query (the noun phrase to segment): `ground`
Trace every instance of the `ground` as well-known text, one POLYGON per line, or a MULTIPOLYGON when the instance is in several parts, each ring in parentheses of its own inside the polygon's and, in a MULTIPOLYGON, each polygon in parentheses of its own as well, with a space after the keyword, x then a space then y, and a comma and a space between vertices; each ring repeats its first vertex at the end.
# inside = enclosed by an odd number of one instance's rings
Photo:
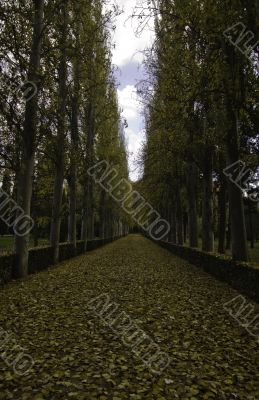
POLYGON ((239 294, 227 285, 218 281, 201 270, 176 257, 140 235, 130 235, 100 249, 61 264, 21 281, 8 284, 0 291, 0 327, 12 334, 16 341, 35 362, 31 370, 23 377, 14 373, 11 363, 7 364, 0 358, 0 399, 31 400, 74 400, 167 399, 217 399, 259 400, 259 382, 258 343, 223 308, 223 304, 239 294), (154 374, 123 342, 120 337, 89 308, 90 300, 105 293, 145 332, 159 345, 160 349, 170 356, 170 364, 160 375, 154 374))

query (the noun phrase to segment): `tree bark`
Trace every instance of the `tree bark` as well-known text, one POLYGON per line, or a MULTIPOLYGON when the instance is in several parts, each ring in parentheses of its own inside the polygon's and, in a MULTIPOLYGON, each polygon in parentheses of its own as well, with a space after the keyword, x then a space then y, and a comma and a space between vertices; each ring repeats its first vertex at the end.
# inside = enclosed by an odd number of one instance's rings
MULTIPOLYGON (((22 144, 21 153, 21 159, 20 172, 18 177, 17 200, 18 205, 23 209, 25 214, 30 216, 31 208, 32 184, 32 180, 34 171, 35 155, 35 149, 37 121, 38 93, 35 93, 33 97, 26 102, 23 132, 21 140, 22 144)), ((28 74, 28 81, 33 82, 38 88, 39 80, 39 73, 41 54, 42 36, 44 8, 44 0, 34 0, 34 11, 35 9, 34 20, 33 35, 31 53, 28 74)), ((14 245, 15 261, 14 276, 20 278, 25 277, 28 273, 28 250, 29 234, 27 234, 22 236, 16 235, 14 245)))
POLYGON ((73 79, 74 83, 71 108, 72 113, 71 118, 71 161, 70 159, 71 166, 71 170, 69 178, 69 212, 68 235, 68 241, 73 245, 74 253, 76 255, 77 237, 77 225, 76 216, 77 204, 76 200, 77 190, 77 165, 78 153, 79 131, 78 125, 79 111, 80 83, 80 54, 78 51, 80 47, 80 19, 78 18, 78 14, 80 11, 80 7, 78 2, 75 5, 74 17, 76 20, 75 34, 76 38, 75 47, 75 60, 73 66, 73 79))
POLYGON ((188 222, 188 214, 185 210, 183 213, 183 239, 185 244, 187 242, 187 238, 188 222))
POLYGON ((226 253, 225 252, 226 240, 226 231, 227 219, 226 200, 227 202, 226 193, 226 180, 225 176, 222 171, 223 171, 222 164, 220 164, 220 187, 218 197, 219 218, 218 221, 218 252, 222 254, 226 253))
POLYGON ((202 213, 202 250, 208 252, 212 252, 214 249, 213 219, 213 180, 212 176, 213 172, 213 155, 212 151, 207 150, 205 157, 204 155, 203 170, 203 190, 202 213))
MULTIPOLYGON (((228 67, 228 74, 223 81, 225 95, 226 119, 227 123, 226 134, 227 166, 229 166, 239 161, 240 157, 239 128, 239 120, 238 122, 239 111, 242 107, 245 100, 244 97, 244 93, 245 79, 243 71, 243 66, 238 55, 237 56, 233 45, 222 41, 222 49, 226 57, 226 64, 228 67)), ((243 196, 242 191, 236 183, 228 179, 228 193, 230 214, 232 255, 233 259, 243 261, 248 261, 248 253, 247 238, 244 211, 243 196)))
POLYGON ((77 237, 76 216, 76 190, 77 186, 76 181, 76 166, 74 165, 72 166, 71 167, 71 174, 68 181, 69 185, 69 206, 68 227, 68 242, 72 244, 74 250, 74 254, 76 254, 77 241, 77 237))
MULTIPOLYGON (((11 195, 11 181, 10 172, 6 169, 3 174, 2 185, 1 189, 6 192, 10 197, 11 195)), ((0 222, 0 233, 1 235, 5 235, 9 233, 10 229, 1 219, 0 222)), ((16 199, 16 195, 17 195, 15 192, 15 197, 13 196, 14 199, 16 199)))
POLYGON ((226 250, 230 250, 231 248, 231 219, 230 215, 229 204, 228 205, 228 221, 227 225, 226 240, 226 250))
POLYGON ((176 244, 177 240, 177 226, 176 209, 175 202, 174 200, 171 207, 170 218, 170 227, 171 227, 169 235, 169 242, 176 244))
POLYGON ((73 244, 74 252, 76 255, 77 232, 76 217, 77 201, 76 203, 77 183, 77 167, 78 145, 79 132, 78 127, 78 100, 79 82, 78 69, 75 73, 75 82, 74 93, 72 101, 71 133, 72 146, 71 153, 71 169, 69 179, 69 212, 68 235, 68 241, 73 244))
POLYGON ((83 197, 82 210, 82 214, 81 233, 81 240, 85 242, 84 246, 84 250, 86 251, 87 237, 87 191, 83 186, 83 197))
POLYGON ((99 235, 101 239, 104 239, 105 232, 104 230, 105 220, 104 222, 105 216, 105 192, 102 188, 100 195, 99 210, 100 225, 99 223, 99 235))
POLYGON ((87 198, 87 239, 89 240, 93 240, 94 238, 94 215, 93 210, 94 212, 93 195, 93 181, 89 179, 88 183, 87 198))
POLYGON ((180 189, 180 185, 178 185, 176 192, 176 210, 177 228, 177 242, 179 245, 183 245, 183 213, 181 196, 180 189))
MULTIPOLYGON (((230 209, 231 231, 232 245, 232 255, 233 259, 243 261, 248 261, 248 257, 247 238, 245 221, 243 197, 242 192, 235 182, 228 180, 229 207, 230 209)), ((236 112, 229 106, 228 111, 229 121, 231 125, 228 132, 227 139, 228 165, 231 165, 240 160, 239 159, 238 120, 236 112)))
POLYGON ((50 243, 53 249, 53 262, 56 263, 59 261, 59 251, 60 233, 61 217, 64 176, 64 152, 66 129, 66 111, 67 89, 67 30, 68 26, 66 1, 61 2, 61 13, 62 23, 60 35, 60 48, 61 52, 59 68, 59 97, 58 120, 56 150, 55 171, 54 190, 52 210, 51 232, 50 237, 50 243))
MULTIPOLYGON (((92 232, 89 233, 89 229, 92 231, 92 220, 91 222, 92 214, 93 188, 93 182, 90 176, 86 175, 85 180, 84 195, 82 215, 82 227, 81 238, 85 243, 84 247, 86 251, 87 243, 87 239, 92 237, 92 232)), ((88 106, 85 113, 86 123, 87 144, 87 148, 86 169, 87 169, 93 166, 93 151, 95 131, 94 132, 95 122, 95 112, 93 102, 93 95, 91 95, 88 106)))
POLYGON ((249 222, 250 238, 250 248, 253 249, 254 249, 254 239, 255 237, 254 232, 253 219, 252 208, 249 200, 248 205, 248 216, 249 222))
POLYGON ((197 202, 197 185, 198 171, 196 166, 194 162, 189 162, 187 169, 187 185, 188 203, 189 237, 189 243, 190 247, 198 247, 198 225, 197 202))

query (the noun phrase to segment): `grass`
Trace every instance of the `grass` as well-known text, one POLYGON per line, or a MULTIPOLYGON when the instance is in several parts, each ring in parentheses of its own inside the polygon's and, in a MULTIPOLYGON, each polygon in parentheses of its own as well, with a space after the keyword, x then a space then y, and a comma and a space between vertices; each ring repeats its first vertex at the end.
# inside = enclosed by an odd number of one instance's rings
MULTIPOLYGON (((251 249, 250 246, 250 242, 248 242, 248 249, 249 253, 250 261, 254 263, 258 263, 259 265, 259 243, 258 241, 254 243, 254 249, 251 249)), ((218 246, 218 242, 216 239, 215 242, 214 248, 215 252, 217 252, 218 246)), ((231 250, 226 250, 226 255, 227 255, 231 256, 231 250)), ((199 248, 202 249, 202 243, 200 239, 199 244, 199 248)))
MULTIPOLYGON (((0 239, 0 254, 3 253, 8 253, 12 252, 13 246, 13 240, 14 240, 13 236, 1 236, 0 239)), ((49 243, 50 242, 46 239, 39 239, 39 246, 48 245, 49 243)), ((34 246, 33 238, 31 238, 30 241, 30 248, 33 248, 34 246)))

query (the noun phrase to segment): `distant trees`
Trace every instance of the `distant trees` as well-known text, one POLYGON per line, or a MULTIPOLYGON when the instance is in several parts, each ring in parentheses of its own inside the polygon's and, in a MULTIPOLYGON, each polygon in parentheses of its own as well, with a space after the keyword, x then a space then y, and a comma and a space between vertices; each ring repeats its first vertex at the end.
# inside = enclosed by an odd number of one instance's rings
MULTIPOLYGON (((198 224, 201 219, 200 231, 202 238, 202 248, 206 251, 214 251, 214 235, 219 239, 218 250, 224 254, 226 245, 226 229, 230 226, 232 255, 235 259, 248 260, 243 193, 236 184, 227 179, 223 172, 223 169, 239 160, 253 159, 252 155, 255 149, 256 125, 255 111, 257 74, 256 69, 248 58, 237 49, 224 36, 224 32, 236 23, 241 22, 246 26, 252 26, 251 11, 243 3, 228 4, 221 1, 208 0, 200 1, 161 1, 149 3, 149 12, 155 15, 156 40, 145 61, 149 80, 138 88, 145 106, 147 142, 143 150, 142 160, 144 169, 142 186, 150 200, 166 215, 171 224, 172 231, 168 239, 179 244, 183 244, 186 220, 185 216, 188 212, 188 237, 190 246, 198 247, 198 224)), ((258 166, 254 159, 253 167, 258 166)))
MULTIPOLYGON (((95 187, 87 172, 88 168, 101 158, 105 159, 128 176, 127 155, 124 140, 124 133, 117 98, 111 63, 110 37, 109 24, 114 15, 104 10, 102 1, 91 2, 80 0, 22 2, 16 0, 0 2, 1 33, 0 56, 0 67, 2 76, 0 87, 0 124, 1 130, 0 161, 2 184, 8 188, 13 198, 24 210, 27 214, 32 216, 35 224, 32 233, 36 246, 40 235, 49 236, 55 263, 59 258, 59 242, 67 239, 73 246, 76 255, 77 240, 82 239, 87 247, 87 240, 99 236, 112 236, 118 233, 117 224, 126 225, 125 219, 113 204, 110 198, 99 187, 95 187)), ((27 275, 29 234, 15 237, 16 275, 22 277, 27 275)))

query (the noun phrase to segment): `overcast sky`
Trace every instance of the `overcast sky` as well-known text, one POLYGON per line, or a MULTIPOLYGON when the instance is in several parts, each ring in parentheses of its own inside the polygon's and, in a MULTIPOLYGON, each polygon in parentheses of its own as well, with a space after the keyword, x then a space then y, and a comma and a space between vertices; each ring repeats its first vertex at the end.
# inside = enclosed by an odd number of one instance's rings
POLYGON ((117 2, 124 11, 120 16, 116 18, 116 29, 113 40, 115 44, 115 48, 113 51, 113 63, 120 68, 116 74, 118 82, 120 85, 118 89, 118 96, 120 105, 123 110, 123 116, 127 119, 128 127, 126 130, 126 137, 128 144, 128 148, 130 155, 129 166, 131 179, 136 180, 138 177, 138 172, 134 164, 134 159, 144 139, 143 126, 143 122, 140 113, 140 106, 137 100, 135 84, 143 78, 143 71, 141 67, 141 63, 143 59, 142 51, 152 43, 153 39, 153 34, 152 29, 145 28, 140 37, 136 36, 134 31, 138 20, 132 21, 131 17, 136 0, 117 0, 117 2))

